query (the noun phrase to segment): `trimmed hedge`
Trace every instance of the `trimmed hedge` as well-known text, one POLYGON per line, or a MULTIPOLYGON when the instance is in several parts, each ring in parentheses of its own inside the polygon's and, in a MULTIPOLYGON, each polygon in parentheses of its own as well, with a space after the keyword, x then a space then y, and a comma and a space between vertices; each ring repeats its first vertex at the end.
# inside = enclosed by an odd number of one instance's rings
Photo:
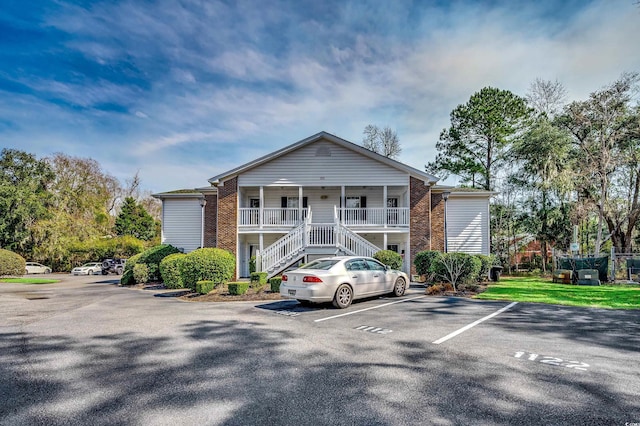
POLYGON ((228 251, 217 248, 201 248, 187 254, 181 262, 180 272, 184 287, 195 289, 196 282, 202 280, 209 280, 219 284, 229 281, 232 277, 235 269, 236 260, 234 255, 228 251))
POLYGON ((134 280, 132 274, 127 274, 127 271, 133 271, 136 264, 146 264, 148 267, 148 281, 157 281, 160 279, 159 266, 160 262, 167 256, 175 253, 179 253, 178 249, 171 245, 165 244, 152 247, 128 259, 121 279, 121 284, 126 285, 132 284, 134 280))
POLYGON ((376 252, 373 257, 384 264, 395 270, 400 270, 402 267, 403 260, 401 255, 394 251, 390 250, 381 250, 376 252))
POLYGON ((0 276, 21 276, 25 274, 26 268, 26 262, 24 258, 18 254, 8 250, 0 249, 0 276))
POLYGON ((250 281, 252 285, 252 286, 257 283, 261 285, 263 285, 267 284, 267 272, 254 272, 250 274, 250 281))
POLYGON ((149 266, 143 263, 139 263, 134 266, 133 271, 133 276, 136 283, 139 284, 148 283, 150 280, 149 266))
POLYGON ((247 282, 229 282, 227 285, 229 293, 229 294, 234 295, 241 295, 246 293, 251 283, 247 282))
POLYGON ((161 277, 165 287, 172 289, 184 288, 184 286, 181 275, 182 263, 184 259, 187 255, 182 253, 176 253, 169 255, 162 260, 159 267, 161 277))
POLYGON ((196 286, 195 291, 200 294, 206 294, 213 290, 216 286, 216 283, 212 281, 206 280, 202 280, 197 282, 196 281, 196 286))
POLYGON ((269 279, 270 288, 272 292, 276 292, 276 293, 280 291, 280 286, 282 281, 282 277, 280 276, 276 276, 278 277, 273 277, 269 279))
POLYGON ((430 269, 433 261, 439 257, 441 253, 437 251, 426 250, 417 253, 414 260, 414 266, 415 264, 417 274, 429 276, 430 274, 430 269))
POLYGON ((134 268, 139 262, 140 256, 141 258, 142 252, 127 259, 125 265, 122 276, 120 280, 120 285, 132 285, 136 283, 134 275, 134 268))

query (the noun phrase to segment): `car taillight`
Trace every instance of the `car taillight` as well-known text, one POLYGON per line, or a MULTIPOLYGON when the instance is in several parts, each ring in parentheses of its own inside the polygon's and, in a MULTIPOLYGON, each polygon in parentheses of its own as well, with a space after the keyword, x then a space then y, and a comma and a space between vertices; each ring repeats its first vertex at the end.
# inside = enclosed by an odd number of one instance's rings
POLYGON ((281 280, 283 282, 287 281, 288 279, 287 275, 282 275, 281 280))
POLYGON ((321 279, 315 276, 304 276, 303 278, 303 282, 312 283, 321 283, 322 281, 321 279))

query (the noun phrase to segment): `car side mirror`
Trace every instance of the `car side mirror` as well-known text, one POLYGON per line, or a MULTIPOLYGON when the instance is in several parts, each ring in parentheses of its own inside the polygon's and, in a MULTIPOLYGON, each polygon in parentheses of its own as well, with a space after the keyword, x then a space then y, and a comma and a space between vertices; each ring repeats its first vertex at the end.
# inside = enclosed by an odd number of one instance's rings
POLYGON ((385 270, 387 271, 391 270, 391 267, 389 265, 385 265, 385 270))

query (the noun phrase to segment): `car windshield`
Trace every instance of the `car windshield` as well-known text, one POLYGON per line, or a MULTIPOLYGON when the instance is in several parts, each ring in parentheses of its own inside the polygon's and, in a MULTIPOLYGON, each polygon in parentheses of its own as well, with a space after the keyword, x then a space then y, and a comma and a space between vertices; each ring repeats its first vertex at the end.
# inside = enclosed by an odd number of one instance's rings
POLYGON ((334 266, 338 261, 339 260, 327 259, 320 259, 311 262, 301 267, 300 269, 306 269, 327 270, 334 266))
POLYGON ((92 267, 96 265, 95 263, 86 263, 88 264, 83 264, 82 267, 92 267))

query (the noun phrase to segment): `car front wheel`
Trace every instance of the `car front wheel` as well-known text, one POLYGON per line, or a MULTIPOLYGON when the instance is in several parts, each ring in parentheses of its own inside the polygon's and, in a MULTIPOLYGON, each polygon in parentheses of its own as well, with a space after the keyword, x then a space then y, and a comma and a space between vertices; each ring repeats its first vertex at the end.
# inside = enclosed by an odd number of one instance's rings
POLYGON ((350 286, 346 284, 343 284, 338 287, 334 297, 333 304, 336 308, 343 309, 349 307, 353 299, 353 292, 350 286))
POLYGON ((87 275, 93 275, 93 270, 88 270, 87 275))
POLYGON ((404 278, 400 277, 396 281, 394 285, 393 295, 397 297, 403 296, 406 290, 406 282, 404 278))

